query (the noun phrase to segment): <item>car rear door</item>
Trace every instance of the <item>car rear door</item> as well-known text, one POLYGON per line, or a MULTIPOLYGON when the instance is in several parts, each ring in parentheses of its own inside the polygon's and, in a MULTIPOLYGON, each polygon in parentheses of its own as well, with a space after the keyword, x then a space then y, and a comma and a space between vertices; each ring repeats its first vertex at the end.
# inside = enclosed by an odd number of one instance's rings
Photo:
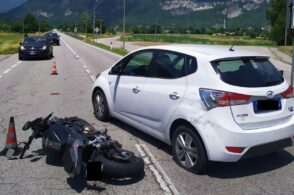
POLYGON ((153 130, 158 131, 163 131, 167 123, 170 119, 179 103, 181 102, 186 90, 186 85, 187 83, 185 75, 186 75, 186 69, 185 64, 187 59, 185 55, 172 52, 159 50, 154 61, 152 70, 150 76, 146 79, 142 93, 141 102, 142 102, 141 107, 142 124, 153 130))
POLYGON ((151 50, 145 50, 134 53, 125 60, 113 67, 113 68, 110 74, 110 87, 113 100, 114 110, 115 113, 121 116, 139 123, 141 122, 140 118, 140 102, 143 89, 146 78, 146 75, 150 65, 153 58, 154 52, 151 50), (120 72, 116 75, 115 72, 120 72), (119 69, 121 70, 114 70, 119 69))

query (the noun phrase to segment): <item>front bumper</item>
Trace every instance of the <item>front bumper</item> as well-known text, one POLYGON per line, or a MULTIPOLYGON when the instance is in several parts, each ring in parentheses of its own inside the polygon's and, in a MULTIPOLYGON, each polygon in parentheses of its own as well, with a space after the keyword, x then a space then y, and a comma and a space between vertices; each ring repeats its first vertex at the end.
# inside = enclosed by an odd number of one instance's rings
POLYGON ((49 51, 47 50, 26 50, 22 51, 19 51, 19 56, 23 58, 45 58, 49 56, 49 51))

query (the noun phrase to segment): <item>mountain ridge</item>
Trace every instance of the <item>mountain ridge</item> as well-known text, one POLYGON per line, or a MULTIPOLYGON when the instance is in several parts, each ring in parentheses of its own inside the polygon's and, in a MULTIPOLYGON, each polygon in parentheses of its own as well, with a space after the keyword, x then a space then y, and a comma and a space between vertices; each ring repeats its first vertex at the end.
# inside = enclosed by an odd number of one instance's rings
MULTIPOLYGON (((189 14, 190 24, 199 28, 211 26, 221 26, 225 18, 229 26, 236 27, 240 27, 248 25, 255 27, 259 27, 267 25, 265 11, 269 4, 269 0, 184 0, 127 0, 126 8, 127 12, 127 25, 150 25, 157 23, 167 26, 177 25, 182 27, 187 25, 187 18, 189 14)), ((20 20, 28 13, 33 13, 37 18, 46 19, 53 24, 70 23, 76 23, 82 11, 88 10, 91 15, 93 12, 93 0, 29 0, 18 7, 0 15, 1 18, 11 18, 16 20, 20 20)), ((104 20, 108 26, 113 25, 121 26, 121 22, 123 13, 123 7, 122 0, 97 0, 96 5, 96 18, 104 20)))

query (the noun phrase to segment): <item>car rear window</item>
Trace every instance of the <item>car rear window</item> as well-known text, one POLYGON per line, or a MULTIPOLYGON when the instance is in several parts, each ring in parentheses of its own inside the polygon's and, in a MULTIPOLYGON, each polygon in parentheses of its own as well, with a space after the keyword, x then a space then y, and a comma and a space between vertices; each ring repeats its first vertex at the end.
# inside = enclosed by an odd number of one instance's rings
POLYGON ((220 77, 222 81, 228 84, 236 86, 245 87, 263 87, 274 86, 280 84, 284 82, 284 78, 275 67, 268 59, 264 58, 260 59, 254 58, 245 58, 243 59, 220 60, 212 62, 212 66, 220 77))

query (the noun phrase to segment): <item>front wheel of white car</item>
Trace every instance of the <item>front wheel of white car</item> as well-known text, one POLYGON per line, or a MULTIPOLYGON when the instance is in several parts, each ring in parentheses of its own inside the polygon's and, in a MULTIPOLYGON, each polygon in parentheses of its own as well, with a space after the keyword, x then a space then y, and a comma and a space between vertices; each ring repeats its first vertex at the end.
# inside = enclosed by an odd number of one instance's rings
POLYGON ((208 160, 205 148, 200 138, 196 133, 195 130, 187 125, 183 125, 176 128, 172 138, 172 150, 174 159, 177 164, 182 167, 191 172, 198 174, 202 174, 206 172, 208 165, 208 160))
POLYGON ((93 100, 94 114, 97 119, 104 122, 109 121, 110 117, 108 104, 105 95, 102 90, 99 89, 95 91, 93 95, 93 100))

